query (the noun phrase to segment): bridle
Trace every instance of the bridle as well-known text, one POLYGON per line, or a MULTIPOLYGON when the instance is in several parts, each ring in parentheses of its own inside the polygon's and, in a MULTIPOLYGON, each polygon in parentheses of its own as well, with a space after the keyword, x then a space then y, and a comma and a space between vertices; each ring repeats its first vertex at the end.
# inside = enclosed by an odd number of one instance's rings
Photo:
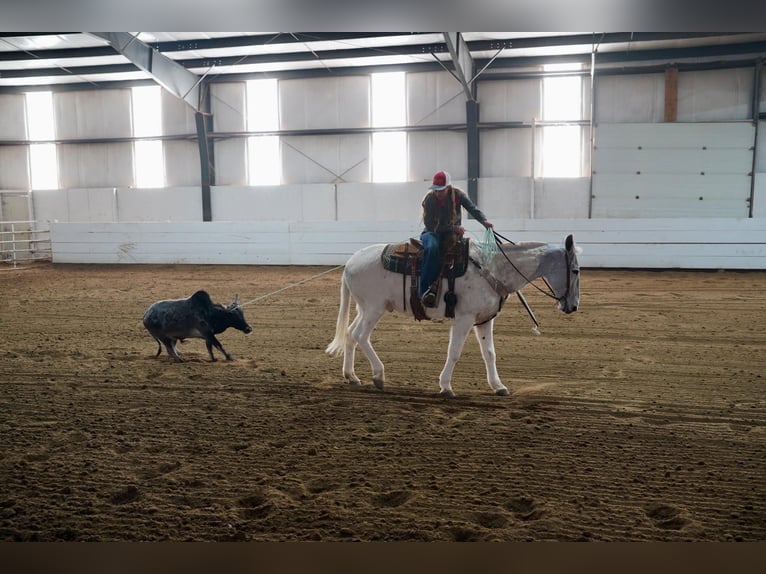
MULTIPOLYGON (((505 259, 524 280, 544 295, 555 300, 564 305, 566 300, 569 295, 571 288, 572 260, 565 248, 564 255, 567 272, 566 275, 566 289, 564 294, 560 297, 556 297, 555 292, 548 282, 545 277, 541 277, 550 292, 544 290, 534 283, 523 273, 519 269, 511 260, 501 247, 500 251, 505 259)), ((502 245, 501 239, 513 245, 516 243, 498 233, 493 229, 492 231, 498 246, 502 245)))

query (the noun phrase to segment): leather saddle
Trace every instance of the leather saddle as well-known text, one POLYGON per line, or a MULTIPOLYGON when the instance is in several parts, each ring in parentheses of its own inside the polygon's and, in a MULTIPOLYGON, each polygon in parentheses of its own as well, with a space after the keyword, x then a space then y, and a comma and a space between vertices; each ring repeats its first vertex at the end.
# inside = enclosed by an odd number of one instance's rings
MULTIPOLYGON (((383 265, 386 270, 405 275, 419 275, 422 261, 423 251, 422 243, 417 238, 411 238, 405 242, 386 245, 381 256, 383 265)), ((469 249, 469 238, 462 238, 447 247, 441 258, 442 262, 440 277, 460 277, 465 274, 469 261, 468 255, 469 249)))
MULTIPOLYGON (((429 319, 417 294, 424 248, 418 239, 411 238, 406 242, 386 245, 381 256, 382 263, 385 269, 403 276, 402 292, 404 308, 407 309, 406 284, 406 277, 410 275, 410 306, 414 315, 417 320, 429 319)), ((445 316, 453 318, 457 299, 454 293, 454 279, 465 274, 469 261, 469 238, 460 238, 444 248, 441 258, 441 266, 437 281, 437 290, 441 291, 442 278, 448 279, 448 291, 445 297, 445 316)))

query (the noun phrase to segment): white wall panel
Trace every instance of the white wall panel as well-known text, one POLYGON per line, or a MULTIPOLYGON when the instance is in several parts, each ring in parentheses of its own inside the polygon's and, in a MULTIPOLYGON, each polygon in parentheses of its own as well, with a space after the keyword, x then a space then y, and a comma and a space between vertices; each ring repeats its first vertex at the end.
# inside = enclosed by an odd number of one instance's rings
POLYGON ((165 162, 166 182, 166 187, 179 187, 200 185, 201 179, 199 148, 196 141, 165 141, 163 145, 164 158, 165 162))
POLYGON ((704 173, 708 173, 713 169, 718 174, 724 173, 741 175, 749 173, 752 168, 752 152, 744 148, 726 148, 713 150, 700 148, 688 149, 678 148, 671 151, 667 148, 632 149, 628 148, 607 148, 601 147, 595 157, 593 169, 597 174, 614 173, 623 173, 634 174, 638 173, 669 174, 685 173, 698 175, 704 173))
POLYGON ((24 94, 0 94, 0 140, 26 140, 26 106, 24 94))
POLYGON ((365 134, 351 135, 297 136, 285 136, 281 138, 282 172, 283 184, 330 183, 346 181, 365 182, 369 181, 370 161, 370 134, 365 134))
POLYGON ((279 100, 280 128, 284 130, 301 129, 351 128, 368 127, 370 120, 369 100, 370 82, 368 75, 357 76, 281 80, 279 84, 279 100))
POLYGON ((593 217, 673 217, 677 218, 692 217, 747 217, 749 209, 748 204, 750 193, 750 177, 738 175, 714 175, 696 176, 672 174, 668 175, 624 175, 606 174, 594 176, 593 187, 593 217))
POLYGON ((570 219, 587 218, 590 192, 590 178, 546 178, 535 180, 534 211, 534 219, 570 219))
POLYGON ((330 184, 241 187, 230 186, 224 187, 213 187, 211 191, 211 210, 214 221, 330 221, 336 218, 335 186, 330 184))
POLYGON ((408 167, 408 180, 413 181, 427 181, 426 187, 430 185, 434 173, 441 170, 449 172, 453 180, 467 178, 467 146, 465 133, 459 132, 409 132, 408 139, 409 162, 408 167))
POLYGON ((288 243, 287 224, 244 224, 195 222, 171 224, 151 223, 123 223, 104 225, 53 224, 51 229, 52 245, 56 246, 53 256, 54 263, 181 263, 204 264, 224 260, 246 264, 267 264, 288 259, 289 248, 288 243), (100 241, 94 242, 92 237, 97 237, 100 241))
POLYGON ((461 85, 453 76, 446 72, 428 72, 426 73, 407 73, 407 121, 409 125, 427 125, 457 123, 466 123, 465 96, 461 85))
POLYGON ((518 178, 480 178, 478 204, 490 220, 527 218, 534 219, 564 219, 588 217, 588 198, 590 194, 590 183, 588 178, 565 178, 533 179, 517 177, 518 178))
POLYGON ((116 192, 114 188, 91 188, 89 189, 71 189, 63 190, 67 198, 69 222, 111 222, 116 220, 116 192))
POLYGON ((760 121, 758 125, 755 155, 755 173, 766 173, 766 121, 760 121))
POLYGON ((242 186, 248 183, 247 177, 246 152, 247 141, 244 137, 235 139, 219 140, 214 142, 214 149, 216 169, 215 178, 216 185, 233 185, 242 186))
POLYGON ((55 221, 70 222, 68 200, 66 190, 33 190, 32 195, 33 207, 35 215, 35 219, 39 222, 51 222, 55 221))
POLYGON ((756 173, 754 181, 753 206, 753 211, 752 216, 755 218, 762 218, 766 219, 766 173, 756 173))
POLYGON ((62 139, 79 138, 131 137, 132 133, 131 106, 131 93, 129 89, 107 89, 105 90, 89 90, 66 92, 54 92, 53 97, 54 114, 56 125, 55 136, 62 139))
MULTIPOLYGON (((408 183, 364 184, 347 184, 338 186, 338 219, 342 221, 359 221, 363 220, 378 221, 386 220, 408 222, 418 227, 422 211, 421 204, 423 198, 428 191, 427 187, 430 183, 422 183, 408 183)), ((462 183, 454 180, 455 186, 462 183)))
POLYGON ((766 82, 763 78, 763 72, 762 70, 761 79, 761 86, 759 98, 759 104, 758 108, 760 113, 766 113, 766 82))
POLYGON ((678 79, 678 121, 694 122, 744 120, 752 117, 751 111, 753 76, 752 68, 712 70, 696 72, 680 72, 678 79))
POLYGON ((196 134, 196 123, 194 110, 185 102, 162 88, 161 93, 162 119, 162 135, 196 134))
POLYGON ((636 148, 641 145, 644 149, 655 148, 731 148, 750 148, 753 144, 754 127, 748 122, 733 122, 729 123, 673 123, 651 124, 614 124, 598 123, 596 135, 596 148, 636 148))
POLYGON ((664 91, 665 83, 663 74, 596 76, 596 105, 595 116, 597 123, 652 123, 664 121, 664 91))
POLYGON ((751 186, 751 171, 754 128, 749 122, 728 123, 601 124, 597 129, 593 181, 593 217, 743 217, 748 215, 751 186))
MULTIPOLYGON (((401 241, 418 233, 420 227, 409 222, 392 221, 294 223, 266 222, 236 223, 127 223, 97 224, 53 223, 50 228, 54 263, 142 263, 343 265, 354 251, 371 244, 401 241)), ((498 232, 514 241, 543 241, 560 245, 566 234, 571 233, 582 250, 579 258, 582 268, 599 268, 766 269, 766 219, 709 219, 705 218, 676 221, 664 219, 599 219, 493 220, 498 232)), ((480 240, 484 233, 478 222, 470 221, 466 225, 471 236, 480 240)))
POLYGON ((240 132, 246 130, 246 104, 246 88, 244 82, 237 82, 233 83, 216 83, 211 86, 211 111, 213 115, 213 132, 240 132))
POLYGON ((491 222, 500 219, 506 219, 531 217, 533 212, 533 203, 534 184, 531 178, 523 177, 498 178, 484 177, 479 180, 477 204, 491 222))
POLYGON ((159 189, 121 188, 116 190, 116 214, 113 221, 128 222, 197 222, 202 221, 202 202, 201 189, 197 187, 175 187, 159 189))
POLYGON ((532 140, 533 130, 529 128, 514 128, 508 129, 484 130, 480 132, 480 172, 482 177, 494 178, 499 177, 530 177, 532 168, 532 140))
POLYGON ((529 123, 534 119, 542 118, 541 87, 541 79, 530 79, 528 80, 497 81, 483 82, 479 84, 478 97, 480 104, 480 117, 482 122, 509 122, 513 121, 529 123))
POLYGON ((129 186, 133 184, 133 156, 131 143, 105 143, 101 144, 61 144, 57 146, 59 173, 59 183, 63 189, 76 188, 91 188, 129 186))
POLYGON ((28 146, 23 145, 21 146, 0 146, 0 189, 30 189, 30 178, 29 165, 28 146))

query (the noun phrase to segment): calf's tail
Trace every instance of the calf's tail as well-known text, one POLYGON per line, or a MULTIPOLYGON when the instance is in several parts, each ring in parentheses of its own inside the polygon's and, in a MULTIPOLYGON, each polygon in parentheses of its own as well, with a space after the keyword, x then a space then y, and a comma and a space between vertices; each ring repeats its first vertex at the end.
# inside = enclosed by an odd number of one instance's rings
POLYGON ((348 334, 348 329, 350 313, 350 292, 346 283, 345 276, 341 278, 340 297, 340 305, 336 325, 335 337, 327 346, 325 350, 326 353, 333 356, 338 356, 343 354, 345 350, 345 346, 348 334))

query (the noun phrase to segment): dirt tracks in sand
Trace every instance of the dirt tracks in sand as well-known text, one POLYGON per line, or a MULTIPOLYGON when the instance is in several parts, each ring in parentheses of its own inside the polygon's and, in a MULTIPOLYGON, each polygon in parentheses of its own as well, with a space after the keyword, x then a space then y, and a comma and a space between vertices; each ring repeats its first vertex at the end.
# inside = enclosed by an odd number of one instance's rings
MULTIPOLYGON (((0 540, 536 540, 764 540, 766 536, 766 402, 764 398, 766 273, 583 271, 581 311, 566 317, 533 290, 525 294, 542 325, 542 337, 530 335, 531 324, 522 307, 510 303, 496 321, 498 369, 512 396, 498 398, 488 389, 477 343, 469 339, 454 376, 455 400, 439 399, 437 379, 447 350, 448 320, 419 323, 408 317, 386 315, 373 334, 373 343, 386 366, 388 383, 382 393, 367 383, 356 388, 342 383, 341 360, 322 353, 334 332, 340 273, 331 273, 245 308, 252 335, 229 330, 219 336, 236 361, 210 363, 202 340, 189 340, 179 347, 187 361, 179 365, 155 356, 156 345, 140 324, 144 310, 156 299, 185 297, 204 287, 216 301, 228 302, 236 292, 244 302, 321 272, 327 268, 218 266, 42 266, 0 274, 4 297, 0 307, 0 540)), ((358 352, 357 374, 369 380, 367 361, 358 352)))

